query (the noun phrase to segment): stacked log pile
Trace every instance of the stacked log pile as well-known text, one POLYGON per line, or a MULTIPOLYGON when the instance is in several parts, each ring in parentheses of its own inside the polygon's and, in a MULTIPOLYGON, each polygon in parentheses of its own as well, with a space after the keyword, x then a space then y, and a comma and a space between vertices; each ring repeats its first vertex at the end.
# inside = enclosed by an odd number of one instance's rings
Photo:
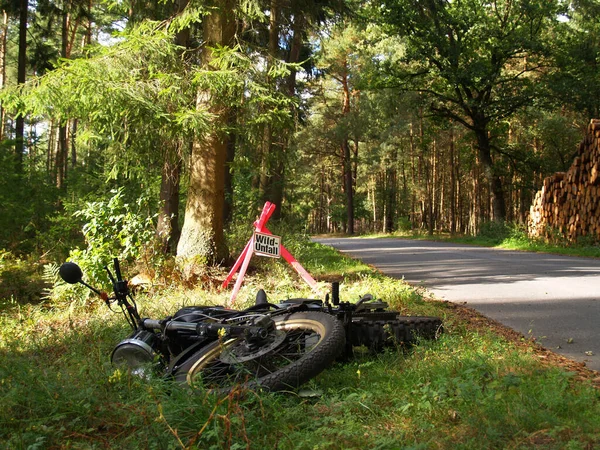
POLYGON ((570 241, 575 241, 581 236, 600 237, 600 120, 593 119, 589 125, 587 135, 579 145, 578 153, 572 165, 567 172, 557 173, 545 179, 541 190, 537 192, 530 210, 528 221, 528 229, 530 237, 542 237, 550 240, 558 233, 570 241))

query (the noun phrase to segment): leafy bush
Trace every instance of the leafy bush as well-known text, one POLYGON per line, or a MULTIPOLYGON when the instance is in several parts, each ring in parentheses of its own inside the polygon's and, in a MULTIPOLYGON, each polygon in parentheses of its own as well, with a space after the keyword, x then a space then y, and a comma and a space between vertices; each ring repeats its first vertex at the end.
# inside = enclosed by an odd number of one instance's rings
POLYGON ((477 238, 482 238, 493 244, 511 243, 516 244, 524 244, 530 242, 525 225, 513 222, 495 221, 490 221, 482 224, 477 238))
POLYGON ((503 221, 487 221, 489 222, 482 223, 478 235, 479 237, 486 238, 495 241, 499 243, 506 238, 510 236, 510 227, 508 223, 503 221))
POLYGON ((524 224, 514 223, 507 223, 506 225, 508 232, 508 236, 504 238, 503 243, 511 243, 514 245, 526 245, 532 241, 528 234, 526 226, 524 224))
MULTIPOLYGON (((149 214, 149 196, 143 194, 133 203, 126 202, 123 188, 112 191, 113 196, 107 200, 88 202, 83 209, 77 211, 75 215, 84 219, 85 223, 82 230, 87 244, 86 249, 75 249, 70 252, 69 259, 78 263, 81 267, 89 284, 102 285, 109 281, 104 267, 115 257, 125 263, 133 263, 139 261, 144 261, 149 264, 155 264, 160 252, 156 252, 154 215, 149 214)), ((53 289, 52 295, 55 299, 66 293, 62 287, 53 289)), ((49 268, 48 273, 52 274, 53 269, 49 268)))
POLYGON ((407 232, 412 230, 412 224, 409 217, 399 217, 397 221, 396 228, 399 231, 403 232, 407 232))

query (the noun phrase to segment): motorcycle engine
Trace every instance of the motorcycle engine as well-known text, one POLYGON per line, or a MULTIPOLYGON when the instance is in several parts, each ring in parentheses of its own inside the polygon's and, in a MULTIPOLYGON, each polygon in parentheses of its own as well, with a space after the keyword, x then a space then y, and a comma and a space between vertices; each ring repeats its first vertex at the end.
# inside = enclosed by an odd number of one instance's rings
POLYGON ((155 347, 157 344, 157 338, 154 333, 144 330, 138 330, 126 339, 120 342, 115 348, 111 356, 111 362, 116 365, 123 366, 131 369, 134 374, 144 375, 144 369, 151 363, 156 361, 158 356, 155 347))

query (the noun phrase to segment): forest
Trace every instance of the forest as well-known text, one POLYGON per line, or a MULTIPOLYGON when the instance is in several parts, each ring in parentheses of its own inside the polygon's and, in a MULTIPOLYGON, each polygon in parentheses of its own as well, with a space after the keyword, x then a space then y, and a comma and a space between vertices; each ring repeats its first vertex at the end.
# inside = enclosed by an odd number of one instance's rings
POLYGON ((473 235, 495 223, 523 226, 535 195, 546 177, 569 168, 590 119, 599 117, 600 95, 600 3, 594 0, 374 0, 306 0, 182 0, 154 2, 99 0, 21 0, 2 4, 3 18, 0 34, 0 254, 5 285, 14 277, 14 267, 54 267, 68 257, 79 261, 90 274, 100 274, 107 256, 149 261, 156 267, 175 261, 185 274, 231 261, 245 243, 249 229, 266 201, 276 204, 272 228, 285 235, 408 231, 473 235))
MULTIPOLYGON (((588 235, 576 243, 541 220, 557 208, 543 203, 546 196, 565 200, 563 220, 577 232, 575 196, 586 199, 588 221, 600 232, 600 120, 600 65, 600 0, 0 0, 0 281, 0 447, 15 449, 394 449, 587 449, 600 447, 599 374, 542 347, 545 337, 525 336, 488 319, 461 303, 438 301, 420 285, 414 287, 308 238, 324 234, 447 237, 465 240, 510 232, 544 246, 549 236, 568 250, 592 249, 599 256, 598 236, 588 235), (227 272, 252 235, 253 225, 268 201, 276 206, 267 226, 316 281, 311 288, 280 258, 253 258, 234 306, 247 319, 260 298, 272 304, 284 299, 328 299, 336 286, 345 305, 359 306, 370 298, 388 304, 394 317, 443 321, 443 332, 412 347, 390 336, 380 353, 361 342, 350 342, 354 357, 341 361, 327 355, 329 367, 298 388, 276 393, 236 385, 227 395, 173 381, 154 358, 140 373, 110 363, 115 348, 133 336, 114 299, 99 293, 111 285, 105 266, 118 257, 126 280, 141 279, 133 301, 143 318, 165 318, 196 305, 231 306, 230 290, 220 288, 227 272), (59 281, 59 265, 67 260, 82 267, 84 281, 99 292, 59 281), (538 240, 526 234, 530 205, 539 205, 538 240), (591 176, 571 170, 575 167, 594 167, 591 176), (582 145, 586 130, 597 133, 582 145), (583 196, 576 190, 591 185, 583 196)), ((187 364, 200 341, 172 353, 169 365, 187 364)), ((256 348, 255 334, 248 337, 256 360, 282 346, 280 340, 256 348)), ((572 335, 565 335, 564 347, 574 342, 572 335)), ((218 326, 218 346, 226 326, 218 326)), ((205 329, 190 323, 196 335, 205 329)), ((127 282, 112 285, 127 291, 127 282)))

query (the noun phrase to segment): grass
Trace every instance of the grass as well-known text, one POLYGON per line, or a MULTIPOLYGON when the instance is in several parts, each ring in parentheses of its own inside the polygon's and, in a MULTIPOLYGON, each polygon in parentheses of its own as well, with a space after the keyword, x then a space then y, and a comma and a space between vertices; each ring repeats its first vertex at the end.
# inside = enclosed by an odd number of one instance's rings
POLYGON ((437 232, 432 235, 418 230, 397 232, 392 235, 388 234, 382 234, 368 235, 372 237, 397 237, 409 239, 434 240, 513 250, 548 253, 575 256, 600 258, 600 243, 588 237, 581 237, 578 242, 567 242, 558 235, 553 240, 546 240, 539 238, 530 238, 524 228, 517 224, 499 224, 489 223, 484 225, 478 236, 462 235, 450 235, 449 233, 437 232))
MULTIPOLYGON (((337 363, 298 391, 275 394, 234 392, 223 399, 200 392, 193 394, 160 378, 141 379, 110 366, 109 359, 113 346, 129 333, 121 316, 109 312, 100 301, 93 303, 74 298, 69 301, 24 305, 5 299, 0 307, 0 448, 19 449, 53 448, 232 449, 248 448, 309 449, 491 449, 502 448, 587 449, 600 445, 600 391, 570 372, 542 361, 527 342, 515 342, 466 321, 449 304, 427 301, 402 282, 388 278, 329 249, 316 244, 307 244, 291 251, 320 282, 322 293, 328 288, 324 280, 340 279, 342 299, 352 299, 368 292, 384 299, 405 314, 443 316, 446 331, 437 342, 423 341, 410 352, 395 349, 376 355, 361 352, 353 361, 337 363)), ((271 299, 313 295, 283 263, 261 260, 252 276, 246 280, 239 297, 239 306, 251 301, 258 287, 264 287, 271 299)), ((184 290, 175 288, 138 296, 143 316, 166 315, 182 305, 226 302, 229 294, 210 290, 184 290)))

